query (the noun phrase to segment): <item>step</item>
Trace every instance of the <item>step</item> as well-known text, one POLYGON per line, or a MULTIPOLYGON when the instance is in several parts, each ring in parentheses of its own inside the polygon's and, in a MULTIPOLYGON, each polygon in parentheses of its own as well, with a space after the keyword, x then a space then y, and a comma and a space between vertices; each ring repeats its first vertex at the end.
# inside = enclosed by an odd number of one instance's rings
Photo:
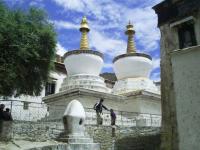
POLYGON ((58 140, 63 142, 72 143, 93 143, 93 139, 91 138, 68 138, 62 137, 64 138, 59 138, 58 140))
POLYGON ((71 150, 100 150, 100 144, 94 143, 83 143, 85 144, 81 143, 70 143, 69 145, 68 143, 68 148, 71 150))
POLYGON ((81 135, 75 134, 77 135, 64 135, 65 138, 90 138, 90 136, 88 135, 81 135))

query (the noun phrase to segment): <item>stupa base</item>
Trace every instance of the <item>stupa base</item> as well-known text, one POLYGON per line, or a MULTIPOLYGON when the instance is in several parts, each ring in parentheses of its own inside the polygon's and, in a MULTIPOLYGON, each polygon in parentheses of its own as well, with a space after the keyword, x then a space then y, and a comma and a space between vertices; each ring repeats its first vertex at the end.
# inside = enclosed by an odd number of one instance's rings
POLYGON ((108 93, 108 91, 109 91, 104 82, 104 78, 100 77, 101 76, 89 75, 79 74, 77 75, 69 76, 65 78, 60 89, 60 92, 69 90, 79 88, 88 89, 101 92, 105 92, 108 93))
POLYGON ((126 79, 122 79, 117 81, 114 86, 113 91, 114 94, 119 94, 123 95, 123 94, 135 91, 138 91, 143 90, 154 93, 159 94, 159 91, 155 84, 154 85, 153 81, 147 78, 128 78, 126 79))

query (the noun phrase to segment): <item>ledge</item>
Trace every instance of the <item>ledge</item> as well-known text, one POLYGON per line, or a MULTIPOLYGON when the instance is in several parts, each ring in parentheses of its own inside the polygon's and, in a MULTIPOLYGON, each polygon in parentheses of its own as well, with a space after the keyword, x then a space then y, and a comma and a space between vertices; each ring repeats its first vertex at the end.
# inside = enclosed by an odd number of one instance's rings
POLYGON ((154 93, 149 91, 143 90, 137 90, 139 91, 129 92, 125 94, 124 95, 128 97, 134 96, 138 96, 153 97, 157 99, 154 99, 160 101, 161 99, 161 95, 158 93, 154 93))
POLYGON ((198 46, 194 46, 182 49, 178 49, 171 52, 172 55, 176 55, 186 53, 193 51, 200 51, 200 45, 196 45, 198 46))
POLYGON ((91 54, 96 55, 102 58, 103 60, 103 54, 97 51, 89 50, 71 50, 73 51, 69 51, 65 53, 63 57, 64 59, 69 56, 72 55, 85 54, 83 53, 87 54, 91 54))
POLYGON ((43 97, 42 100, 46 103, 51 102, 60 97, 66 96, 70 97, 71 96, 83 95, 87 96, 91 96, 100 98, 109 99, 122 100, 126 100, 126 96, 122 96, 110 93, 101 92, 87 89, 81 88, 77 88, 73 89, 64 91, 54 94, 43 97))
POLYGON ((80 88, 75 88, 77 89, 73 89, 65 91, 64 91, 54 94, 46 96, 42 98, 42 101, 46 103, 59 100, 57 99, 64 96, 70 97, 72 96, 83 95, 88 96, 101 98, 108 99, 112 99, 122 101, 127 100, 128 97, 134 96, 138 96, 153 97, 157 98, 156 100, 160 101, 161 97, 160 98, 160 94, 158 94, 142 90, 134 92, 130 92, 126 93, 123 95, 117 95, 112 93, 108 93, 102 92, 86 89, 80 88))
POLYGON ((148 58, 148 59, 152 60, 151 56, 147 54, 143 53, 129 53, 127 54, 123 54, 118 56, 113 59, 113 63, 122 58, 135 56, 144 57, 148 58))

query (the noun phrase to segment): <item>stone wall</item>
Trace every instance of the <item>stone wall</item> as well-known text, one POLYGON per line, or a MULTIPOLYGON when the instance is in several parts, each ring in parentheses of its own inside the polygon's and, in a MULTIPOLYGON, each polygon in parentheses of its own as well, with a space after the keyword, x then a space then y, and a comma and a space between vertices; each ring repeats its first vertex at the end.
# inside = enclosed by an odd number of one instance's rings
POLYGON ((14 121, 12 124, 12 129, 11 127, 9 131, 12 132, 11 135, 12 139, 19 140, 24 140, 37 142, 41 142, 54 139, 62 132, 63 128, 62 122, 36 122, 18 121, 14 121))
MULTIPOLYGON (((158 150, 155 148, 159 147, 160 141, 159 135, 160 129, 161 128, 151 127, 117 127, 114 132, 112 132, 113 128, 110 126, 105 126, 87 125, 86 128, 86 132, 93 138, 95 143, 100 143, 101 146, 101 150, 139 150, 143 147, 143 150, 151 150, 150 147, 152 147, 152 150, 158 150)), ((12 125, 12 130, 9 130, 12 132, 12 136, 13 140, 22 140, 36 142, 43 142, 51 140, 55 140, 58 135, 63 131, 63 127, 62 122, 13 122, 12 125)))
POLYGON ((161 84, 161 100, 162 118, 162 122, 161 137, 163 142, 162 143, 161 147, 165 150, 177 150, 178 137, 176 127, 177 127, 176 118, 176 112, 174 94, 173 74, 172 70, 171 53, 173 50, 178 48, 178 41, 176 33, 176 29, 169 28, 169 24, 167 24, 160 27, 161 33, 161 84), (173 139, 175 140, 170 140, 173 139))
POLYGON ((160 128, 144 127, 131 127, 127 128, 123 127, 118 127, 116 128, 114 133, 112 132, 113 128, 109 126, 87 126, 87 132, 88 132, 90 136, 94 138, 94 142, 100 143, 101 147, 101 150, 159 150, 160 144, 160 128))

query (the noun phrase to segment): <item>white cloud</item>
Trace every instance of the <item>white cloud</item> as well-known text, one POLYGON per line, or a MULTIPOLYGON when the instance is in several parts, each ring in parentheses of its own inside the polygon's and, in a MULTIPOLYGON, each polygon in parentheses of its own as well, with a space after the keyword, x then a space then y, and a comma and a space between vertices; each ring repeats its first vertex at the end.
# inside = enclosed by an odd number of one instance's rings
POLYGON ((95 47, 97 50, 103 52, 101 53, 105 53, 111 56, 112 57, 116 56, 120 54, 125 53, 126 46, 126 42, 122 40, 118 39, 114 39, 107 36, 102 32, 100 32, 96 30, 92 30, 90 34, 90 45, 91 47, 95 47))
POLYGON ((56 54, 63 56, 67 51, 59 42, 56 44, 56 54))
POLYGON ((53 20, 49 21, 52 22, 55 26, 56 28, 60 29, 64 28, 65 29, 78 29, 79 27, 79 25, 69 22, 60 20, 53 20))
POLYGON ((156 82, 161 80, 160 77, 160 72, 155 72, 154 74, 153 72, 150 78, 152 78, 150 79, 156 82))
POLYGON ((143 49, 145 52, 149 52, 153 51, 158 48, 159 45, 158 41, 160 38, 160 34, 158 29, 157 28, 157 17, 153 10, 152 11, 151 7, 147 7, 143 8, 137 8, 128 10, 128 11, 126 15, 126 21, 130 20, 133 21, 136 32, 136 38, 138 42, 138 44, 145 48, 143 49))
POLYGON ((107 62, 106 64, 105 62, 103 68, 113 68, 113 63, 111 62, 107 62))
POLYGON ((153 70, 159 68, 160 68, 160 58, 153 58, 152 62, 153 64, 153 70))
POLYGON ((120 14, 118 14, 119 11, 121 6, 115 3, 114 1, 110 0, 102 0, 98 1, 94 0, 51 0, 53 1, 58 5, 64 8, 65 11, 74 10, 72 11, 81 12, 84 14, 89 15, 94 15, 97 19, 104 20, 110 18, 108 19, 115 18, 120 18, 120 14))
MULTIPOLYGON (((125 29, 125 25, 129 20, 133 21, 135 27, 136 33, 136 38, 138 42, 137 44, 143 47, 142 51, 146 52, 150 52, 156 50, 159 45, 158 41, 160 38, 159 30, 157 28, 157 17, 155 13, 151 8, 152 6, 161 1, 161 0, 146 1, 142 0, 137 0, 133 2, 128 2, 131 4, 138 4, 139 7, 129 8, 121 3, 118 3, 112 0, 107 1, 107 0, 96 1, 94 0, 52 0, 65 9, 66 11, 70 9, 76 12, 81 12, 86 15, 95 17, 95 19, 89 21, 95 30, 91 35, 95 34, 98 36, 92 41, 97 41, 96 39, 98 38, 98 42, 96 47, 103 48, 108 48, 102 51, 110 53, 111 49, 110 46, 115 51, 119 49, 125 46, 118 46, 125 42, 119 43, 120 39, 113 37, 106 36, 106 40, 100 41, 100 36, 105 37, 105 34, 97 34, 100 33, 106 29, 115 28, 121 29, 122 34, 125 29), (111 38, 109 41, 110 45, 105 43, 109 38, 111 38), (111 44, 117 44, 116 45, 111 44)), ((70 28, 74 28, 74 27, 78 28, 77 25, 72 24, 68 22, 67 24, 61 21, 56 23, 58 27, 70 28)), ((94 35, 91 39, 96 37, 94 35)), ((92 46, 94 46, 93 44, 92 42, 92 46)), ((125 49, 122 50, 125 51, 125 49)))
POLYGON ((160 58, 153 58, 152 62, 153 66, 152 73, 151 72, 151 77, 150 78, 155 81, 160 81, 160 71, 156 69, 159 69, 160 67, 160 58))
POLYGON ((84 5, 83 0, 52 0, 55 1, 57 4, 58 5, 62 6, 65 10, 71 9, 69 10, 75 10, 79 12, 82 12, 84 9, 84 5))
POLYGON ((44 0, 33 0, 30 2, 30 6, 32 6, 44 8, 45 5, 43 5, 45 4, 41 2, 44 0))

